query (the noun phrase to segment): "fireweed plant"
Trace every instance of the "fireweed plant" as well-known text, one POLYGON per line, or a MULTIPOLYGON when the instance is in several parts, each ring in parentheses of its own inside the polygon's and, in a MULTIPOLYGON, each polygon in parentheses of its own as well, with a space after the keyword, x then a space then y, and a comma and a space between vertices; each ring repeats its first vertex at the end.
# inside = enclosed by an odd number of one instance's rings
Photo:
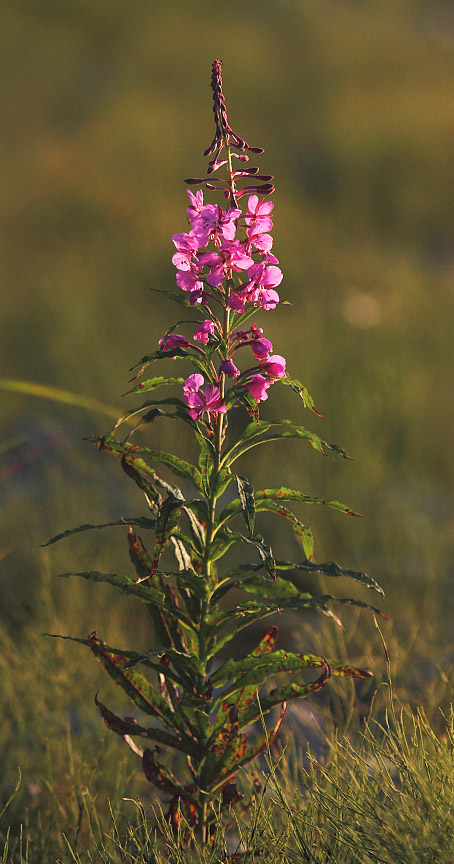
MULTIPOLYGON (((192 829, 203 843, 212 836, 220 812, 230 809, 243 798, 234 781, 240 769, 260 755, 280 730, 289 700, 303 698, 324 687, 332 676, 366 678, 371 673, 318 656, 275 649, 278 632, 275 625, 264 634, 253 651, 237 659, 225 659, 225 647, 236 638, 239 654, 242 631, 280 610, 318 609, 329 615, 333 604, 353 604, 382 612, 355 599, 312 595, 299 587, 300 574, 322 573, 329 577, 345 576, 383 594, 376 582, 364 573, 343 569, 334 562, 315 562, 312 531, 284 506, 284 501, 326 505, 349 515, 358 515, 337 501, 322 500, 287 487, 254 489, 245 475, 236 473, 236 460, 263 443, 289 438, 301 438, 321 453, 349 454, 289 419, 261 420, 258 409, 276 383, 291 387, 308 409, 318 413, 305 387, 287 373, 285 360, 251 318, 276 308, 280 301, 277 289, 284 277, 272 248, 273 177, 247 165, 250 154, 262 154, 262 148, 249 146, 229 125, 222 88, 221 63, 215 60, 212 71, 215 136, 205 155, 210 157, 207 177, 185 181, 200 188, 189 192, 189 231, 174 234, 177 293, 163 292, 198 316, 171 326, 159 341, 159 347, 136 364, 134 383, 150 364, 171 358, 194 368, 186 377, 154 377, 134 385, 130 395, 178 384, 180 395, 145 401, 138 409, 122 417, 106 436, 92 440, 100 450, 117 456, 124 471, 144 493, 148 514, 111 523, 129 526, 128 545, 136 577, 92 571, 75 574, 95 582, 105 582, 145 603, 154 628, 154 647, 144 654, 109 646, 95 633, 76 641, 88 646, 114 681, 152 722, 117 716, 96 697, 96 704, 107 726, 124 739, 142 760, 146 779, 168 799, 168 818, 176 828, 192 829), (131 443, 131 432, 121 441, 115 435, 122 422, 142 413, 136 429, 164 417, 183 422, 195 437, 199 453, 197 466, 179 456, 131 443), (297 562, 277 559, 255 527, 256 514, 267 511, 288 521, 302 544, 303 557, 297 562), (164 747, 182 754, 183 775, 178 777, 157 757, 164 747), (161 464, 195 490, 193 498, 155 472, 153 464, 161 464), (222 567, 222 559, 233 545, 238 543, 249 559, 229 570, 222 567), (246 422, 240 434, 228 437, 229 414, 243 410, 246 422), (266 681, 282 673, 298 675, 297 683, 286 681, 257 697, 266 681), (205 203, 203 188, 222 195, 227 204, 205 203), (176 564, 162 570, 164 550, 173 552, 176 564), (277 713, 266 733, 260 723, 275 708, 277 713), (176 331, 192 323, 192 337, 176 331), (309 669, 310 681, 300 679, 309 669), (224 180, 216 174, 224 168, 224 180)), ((84 525, 53 538, 51 542, 78 531, 108 526, 84 525)))

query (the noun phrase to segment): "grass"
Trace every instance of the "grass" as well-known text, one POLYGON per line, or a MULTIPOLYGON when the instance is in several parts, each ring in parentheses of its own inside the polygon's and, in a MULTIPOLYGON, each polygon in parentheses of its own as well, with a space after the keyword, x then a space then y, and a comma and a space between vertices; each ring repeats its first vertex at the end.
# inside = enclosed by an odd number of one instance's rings
POLYGON ((266 860, 267 864, 329 864, 451 864, 454 852, 454 713, 444 717, 440 732, 436 732, 422 709, 416 712, 398 708, 388 684, 385 697, 379 697, 381 711, 387 705, 383 720, 374 719, 375 708, 362 729, 352 727, 348 736, 326 736, 324 757, 304 753, 293 737, 278 752, 269 753, 258 774, 243 778, 244 791, 253 792, 252 806, 244 817, 230 819, 230 831, 221 821, 212 848, 185 850, 163 820, 157 804, 127 795, 128 775, 125 763, 115 758, 114 772, 107 778, 105 759, 113 757, 109 744, 98 761, 90 765, 74 751, 70 733, 51 748, 48 779, 39 778, 39 788, 32 788, 28 780, 28 807, 16 827, 7 827, 10 814, 23 791, 18 783, 1 817, 0 846, 2 864, 66 864, 71 862, 117 864, 165 864, 218 864, 236 853, 240 861, 266 860), (55 771, 66 762, 63 777, 56 778, 55 771), (108 798, 106 786, 115 779, 116 786, 110 786, 108 798))
MULTIPOLYGON (((236 852, 239 861, 265 860, 271 864, 329 864, 427 864, 451 864, 454 847, 454 734, 449 702, 453 686, 446 666, 419 697, 420 707, 414 707, 416 697, 406 671, 421 650, 417 637, 412 648, 403 650, 390 634, 394 691, 383 663, 383 645, 378 631, 369 630, 368 646, 354 660, 374 667, 377 676, 372 686, 365 682, 356 689, 348 680, 322 692, 320 698, 292 705, 280 738, 267 757, 240 778, 241 788, 252 805, 242 817, 231 813, 230 828, 221 820, 212 848, 185 851, 163 820, 158 801, 143 777, 140 762, 118 738, 105 729, 93 703, 95 690, 110 688, 109 705, 118 704, 118 692, 78 647, 39 636, 42 631, 68 632, 68 609, 77 612, 77 632, 88 630, 91 616, 100 620, 108 613, 110 633, 124 634, 132 625, 139 643, 146 644, 146 619, 131 619, 131 608, 109 606, 99 592, 92 595, 90 613, 78 582, 55 583, 49 569, 48 550, 44 550, 34 615, 17 638, 2 627, 0 661, 3 696, 0 729, 0 799, 7 805, 0 819, 0 859, 3 864, 125 864, 219 864, 236 852)), ((358 616, 343 633, 321 620, 307 624, 305 637, 311 645, 323 644, 327 653, 350 654, 365 642, 362 619, 358 616)))

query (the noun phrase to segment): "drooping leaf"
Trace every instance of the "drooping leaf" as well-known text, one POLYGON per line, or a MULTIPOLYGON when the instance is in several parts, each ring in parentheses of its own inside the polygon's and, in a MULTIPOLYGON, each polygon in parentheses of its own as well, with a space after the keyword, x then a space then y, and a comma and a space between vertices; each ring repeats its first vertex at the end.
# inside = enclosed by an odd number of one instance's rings
POLYGON ((313 535, 311 529, 298 520, 296 516, 280 504, 273 501, 264 499, 256 502, 256 508, 257 512, 262 511, 272 512, 282 517, 291 522, 292 528, 302 545, 304 553, 307 558, 312 558, 314 551, 314 544, 313 535))
MULTIPOLYGON (((97 637, 96 632, 92 632, 87 640, 64 637, 88 646, 112 679, 121 687, 135 705, 146 714, 157 717, 191 746, 193 742, 185 727, 180 715, 171 709, 167 703, 154 687, 150 684, 144 676, 131 667, 130 656, 132 652, 122 652, 112 649, 97 637)), ((150 660, 147 665, 153 665, 150 660)))
POLYGON ((111 452, 126 457, 133 457, 135 463, 138 469, 145 470, 144 466, 149 467, 144 460, 148 459, 153 462, 163 464, 179 477, 190 480, 198 490, 204 492, 200 471, 193 465, 185 460, 166 452, 130 444, 129 442, 121 442, 117 441, 112 438, 103 439, 103 449, 107 449, 111 452))
POLYGON ((160 610, 167 615, 175 618, 186 625, 192 628, 192 623, 184 611, 176 606, 171 606, 164 602, 164 594, 149 585, 145 582, 138 583, 127 577, 114 573, 104 573, 97 571, 72 571, 60 574, 60 578, 68 578, 72 576, 77 576, 95 582, 106 583, 111 585, 124 593, 130 594, 160 610))
POLYGON ((198 802, 188 787, 180 785, 170 770, 157 762, 153 751, 146 749, 143 754, 143 767, 146 778, 151 783, 158 789, 176 799, 191 803, 194 808, 198 802))
POLYGON ((164 550, 170 541, 171 534, 178 524, 181 513, 182 506, 182 502, 170 495, 162 504, 158 514, 155 533, 155 542, 153 551, 152 570, 153 576, 156 572, 160 558, 164 550))
POLYGON ((254 491, 253 487, 245 476, 241 475, 235 475, 240 504, 244 519, 250 535, 253 535, 254 531, 255 510, 254 491))
POLYGON ((109 729, 122 737, 127 736, 137 736, 146 738, 169 747, 183 752, 186 754, 194 754, 196 749, 189 740, 185 740, 162 729, 154 727, 143 727, 133 718, 121 718, 116 715, 101 702, 96 695, 95 702, 105 723, 109 729))
POLYGON ((280 383, 290 386, 293 391, 297 393, 304 403, 305 407, 309 408, 317 415, 321 417, 323 416, 320 411, 316 408, 315 404, 306 387, 298 380, 286 374, 286 375, 278 379, 280 383))
POLYGON ((234 531, 227 527, 224 527, 217 531, 209 550, 211 559, 216 560, 223 556, 234 543, 245 543, 254 546, 258 551, 264 567, 269 576, 275 580, 275 563, 273 554, 271 548, 264 541, 260 534, 256 534, 251 537, 246 536, 238 531, 234 531))

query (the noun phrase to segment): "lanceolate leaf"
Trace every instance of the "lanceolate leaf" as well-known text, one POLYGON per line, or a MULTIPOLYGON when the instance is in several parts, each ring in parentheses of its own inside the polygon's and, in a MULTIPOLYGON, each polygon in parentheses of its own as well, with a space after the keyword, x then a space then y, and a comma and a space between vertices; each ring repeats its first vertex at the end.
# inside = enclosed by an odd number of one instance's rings
MULTIPOLYGON (((219 698, 223 700, 228 698, 235 692, 245 686, 255 685, 259 688, 270 676, 284 672, 293 673, 301 671, 305 669, 322 667, 325 661, 323 657, 310 654, 304 655, 280 650, 264 656, 248 656, 241 659, 228 661, 210 677, 210 682, 216 687, 232 682, 219 698)), ((335 675, 363 678, 369 677, 371 673, 331 661, 326 661, 335 675)))
POLYGON ((296 379, 291 377, 288 374, 278 379, 280 383, 289 385, 293 391, 299 395, 306 407, 310 408, 313 412, 319 416, 323 416, 316 407, 314 402, 307 389, 301 382, 296 379))
MULTIPOLYGON (((289 572, 294 571, 301 571, 311 573, 317 572, 330 577, 346 577, 358 582, 368 588, 375 590, 384 598, 384 593, 382 589, 374 579, 363 572, 344 569, 335 562, 326 562, 322 563, 306 560, 299 562, 286 561, 277 559, 275 563, 277 571, 289 572)), ((228 573, 223 581, 213 593, 212 603, 217 600, 233 587, 237 587, 253 578, 253 574, 262 570, 263 564, 248 563, 237 567, 228 573)))
POLYGON ((166 377, 158 376, 160 377, 155 377, 142 382, 123 394, 125 396, 132 395, 136 393, 150 391, 162 386, 168 386, 177 384, 181 384, 184 382, 184 378, 166 377))
POLYGON ((313 448, 326 455, 325 450, 335 452, 344 457, 350 459, 349 454, 337 445, 325 442, 319 436, 303 427, 288 420, 275 420, 271 421, 261 421, 249 424, 237 441, 224 455, 223 464, 230 465, 240 456, 252 448, 268 441, 273 441, 285 438, 302 438, 308 440, 313 448), (268 432, 275 427, 274 431, 268 432))
POLYGON ((260 535, 255 535, 251 537, 244 536, 240 532, 231 530, 227 527, 218 531, 215 539, 210 548, 210 554, 215 560, 225 554, 229 547, 237 542, 246 543, 255 547, 259 553, 266 571, 271 578, 275 580, 275 560, 271 548, 265 543, 260 535))
POLYGON ((162 729, 154 727, 142 727, 135 719, 129 718, 122 719, 117 716, 109 709, 95 696, 95 702, 108 728, 120 736, 140 736, 183 752, 186 754, 196 753, 196 749, 189 740, 178 737, 162 729))
POLYGON ((185 460, 164 451, 153 450, 145 447, 139 447, 128 442, 119 442, 111 438, 103 440, 103 449, 107 449, 111 452, 126 457, 133 457, 136 467, 144 471, 149 468, 144 460, 148 459, 151 461, 163 464, 178 476, 191 481, 199 491, 204 491, 200 471, 193 465, 185 460))
POLYGON ((253 487, 245 476, 239 475, 235 476, 238 491, 240 504, 244 519, 247 527, 250 534, 253 535, 254 531, 255 510, 254 493, 253 487))
POLYGON ((303 547, 303 551, 307 558, 311 558, 314 551, 314 544, 312 530, 307 526, 303 525, 293 514, 280 504, 265 499, 256 502, 256 511, 269 511, 281 516, 291 522, 293 530, 299 539, 303 547))
POLYGON ((173 530, 178 524, 181 512, 182 502, 174 498, 169 496, 160 507, 156 526, 152 565, 152 574, 155 575, 162 553, 168 544, 173 530))
POLYGON ((260 708, 258 704, 249 706, 244 712, 239 712, 239 722, 242 728, 260 719, 261 715, 268 713, 271 709, 292 699, 303 698, 314 692, 318 691, 327 684, 331 674, 330 668, 325 660, 323 667, 323 671, 317 680, 313 683, 302 685, 294 684, 290 684, 272 691, 268 696, 264 696, 260 698, 260 708))
POLYGON ((123 527, 132 526, 147 529, 151 529, 155 528, 156 522, 154 519, 150 519, 146 517, 141 517, 131 518, 125 517, 113 522, 101 524, 85 524, 73 529, 69 529, 55 536, 44 544, 40 544, 44 547, 52 544, 71 535, 89 530, 97 529, 101 529, 109 527, 123 527))
MULTIPOLYGON (((130 666, 131 652, 120 652, 109 647, 93 632, 87 640, 62 637, 87 645, 103 666, 111 677, 126 693, 134 704, 146 714, 157 717, 192 746, 191 738, 188 734, 178 714, 172 710, 160 694, 150 684, 144 676, 130 666)), ((148 665, 155 665, 148 661, 148 665)))
MULTIPOLYGON (((270 653, 274 650, 277 641, 278 633, 278 629, 274 625, 261 640, 257 646, 248 656, 259 658, 270 653)), ((221 695, 221 706, 218 711, 213 726, 213 736, 217 734, 218 729, 227 722, 232 705, 224 700, 224 694, 221 695)), ((244 689, 239 700, 238 699, 237 705, 241 703, 243 707, 250 703, 255 697, 257 690, 253 687, 244 689)), ((222 678, 224 665, 214 675, 220 674, 222 678)), ((229 680, 229 674, 227 674, 226 681, 229 680)), ((209 680, 213 682, 213 675, 209 680)))
POLYGON ((299 491, 286 487, 280 487, 281 488, 255 490, 255 501, 267 500, 296 501, 300 501, 307 504, 321 504, 340 511, 349 515, 357 517, 361 517, 363 515, 352 510, 345 505, 335 500, 328 500, 306 495, 299 491))
POLYGON ((367 609, 381 617, 386 618, 383 612, 370 604, 351 598, 339 598, 332 595, 326 595, 314 596, 305 592, 298 592, 298 595, 277 598, 268 603, 264 601, 261 585, 253 586, 246 582, 243 589, 260 597, 260 602, 254 601, 246 601, 237 605, 235 611, 238 618, 243 614, 256 614, 255 620, 261 620, 274 611, 281 611, 285 609, 318 608, 327 613, 330 604, 350 605, 367 609))
POLYGON ((188 626, 193 627, 192 623, 188 617, 182 610, 177 607, 170 608, 164 601, 164 595, 154 588, 148 586, 145 582, 140 583, 135 582, 127 577, 112 573, 104 573, 97 571, 84 571, 80 572, 68 572, 59 575, 63 578, 67 578, 71 576, 78 576, 94 582, 103 582, 112 585, 124 593, 130 594, 160 610, 184 623, 188 626))
POLYGON ((323 575, 334 577, 347 577, 363 585, 368 588, 375 590, 384 598, 384 591, 376 581, 365 573, 342 568, 335 562, 329 562, 319 563, 306 560, 298 563, 282 561, 277 562, 277 569, 282 570, 298 570, 308 572, 317 572, 323 575))
POLYGON ((259 740, 253 747, 245 751, 244 755, 237 760, 234 766, 237 770, 250 762, 270 747, 276 739, 282 725, 288 706, 288 702, 282 702, 280 713, 276 721, 269 731, 263 736, 259 740))

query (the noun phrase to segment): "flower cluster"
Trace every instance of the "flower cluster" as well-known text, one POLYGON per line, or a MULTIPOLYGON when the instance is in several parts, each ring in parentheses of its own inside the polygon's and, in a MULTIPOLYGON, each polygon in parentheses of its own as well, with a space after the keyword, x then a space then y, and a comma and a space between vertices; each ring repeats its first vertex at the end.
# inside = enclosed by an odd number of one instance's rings
POLYGON ((182 351, 198 358, 197 366, 204 374, 192 374, 184 381, 183 394, 190 417, 196 421, 202 420, 210 431, 216 417, 226 412, 226 380, 231 382, 234 394, 230 393, 228 405, 244 401, 242 394, 248 393, 248 405, 268 399, 268 390, 273 381, 285 376, 285 358, 273 354, 273 345, 255 323, 248 330, 234 329, 258 309, 268 311, 276 308, 280 301, 277 289, 284 277, 273 252, 272 221, 273 203, 265 197, 274 191, 274 187, 268 183, 237 188, 238 179, 273 180, 272 175, 258 174, 259 168, 243 166, 250 158, 244 151, 263 153, 262 148, 250 147, 244 139, 234 133, 228 122, 223 94, 220 62, 214 61, 212 81, 216 135, 206 155, 215 154, 208 166, 208 177, 188 180, 190 184, 205 185, 207 189, 221 191, 227 200, 226 207, 204 201, 204 190, 188 191, 189 203, 187 210, 189 230, 172 236, 176 250, 172 259, 176 269, 176 285, 186 294, 189 305, 204 312, 204 316, 190 339, 178 333, 169 333, 159 341, 160 351, 174 356, 182 351), (246 346, 251 348, 255 363, 242 372, 233 357, 239 349, 246 346), (211 176, 223 166, 227 167, 227 180, 211 176), (247 195, 247 206, 240 208, 238 200, 247 195), (242 163, 238 171, 233 168, 233 157, 242 163), (224 150, 226 158, 219 158, 224 150), (212 358, 218 354, 217 364, 212 358))
POLYGON ((244 312, 247 303, 267 310, 274 309, 280 301, 276 289, 284 276, 277 265, 278 261, 271 251, 273 239, 269 232, 273 226, 270 214, 273 208, 273 202, 259 200, 257 195, 250 195, 246 214, 235 206, 223 211, 219 205, 204 204, 203 191, 199 190, 195 196, 189 189, 190 206, 186 209, 191 226, 189 233, 176 233, 172 238, 177 250, 172 259, 177 271, 176 279, 178 287, 188 293, 191 305, 208 303, 210 298, 220 299, 217 290, 227 281, 232 285, 233 274, 243 272, 247 278, 228 294, 228 306, 236 312, 244 312), (240 241, 237 236, 238 228, 243 228, 244 238, 240 241), (209 248, 210 242, 214 248, 209 248))

